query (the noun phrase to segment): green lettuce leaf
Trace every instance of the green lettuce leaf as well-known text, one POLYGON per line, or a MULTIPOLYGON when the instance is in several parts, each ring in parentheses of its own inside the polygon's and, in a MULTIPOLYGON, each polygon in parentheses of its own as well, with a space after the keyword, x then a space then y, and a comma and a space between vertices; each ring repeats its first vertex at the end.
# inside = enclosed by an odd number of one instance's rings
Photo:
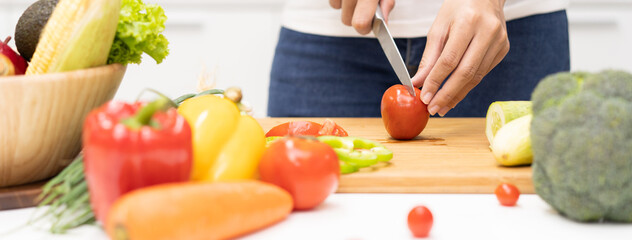
POLYGON ((164 31, 167 18, 161 6, 154 4, 145 4, 140 0, 123 0, 116 35, 110 53, 107 64, 116 63, 126 64, 131 63, 140 64, 142 58, 141 56, 144 52, 154 59, 158 64, 162 62, 169 53, 168 46, 169 42, 162 33, 164 31))

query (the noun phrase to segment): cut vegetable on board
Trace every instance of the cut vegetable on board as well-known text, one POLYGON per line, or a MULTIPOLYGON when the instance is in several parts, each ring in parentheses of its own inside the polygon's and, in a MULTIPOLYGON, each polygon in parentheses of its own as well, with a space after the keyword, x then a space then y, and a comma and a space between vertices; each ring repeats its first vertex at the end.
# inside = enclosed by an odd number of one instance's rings
MULTIPOLYGON (((333 148, 338 157, 340 165, 340 174, 347 174, 356 172, 363 168, 373 167, 379 163, 388 163, 393 157, 393 152, 385 147, 381 144, 375 141, 363 138, 355 137, 347 137, 329 136, 330 135, 316 137, 317 140, 326 144, 333 148)), ((266 140, 268 147, 276 141, 285 138, 283 137, 267 137, 266 140)))
POLYGON ((271 129, 266 133, 266 137, 298 136, 348 136, 348 134, 341 126, 337 125, 334 121, 330 119, 326 119, 322 124, 310 121, 293 121, 280 124, 276 126, 271 129))
POLYGON ((390 161, 393 157, 393 152, 388 149, 378 142, 367 139, 354 137, 319 136, 317 139, 322 142, 327 144, 332 147, 338 156, 341 167, 341 174, 346 174, 356 172, 363 168, 370 167, 378 163, 382 163, 390 161))
POLYGON ((505 166, 509 166, 528 165, 532 163, 533 158, 533 154, 531 146, 530 127, 532 116, 533 115, 529 114, 513 120, 500 128, 493 139, 490 147, 494 156, 494 157, 499 164, 505 166))
POLYGON ((492 144, 494 138, 497 132, 506 124, 507 124, 513 120, 529 114, 531 113, 531 109, 532 103, 529 101, 498 101, 494 102, 490 105, 486 115, 486 129, 485 133, 490 144, 492 144))

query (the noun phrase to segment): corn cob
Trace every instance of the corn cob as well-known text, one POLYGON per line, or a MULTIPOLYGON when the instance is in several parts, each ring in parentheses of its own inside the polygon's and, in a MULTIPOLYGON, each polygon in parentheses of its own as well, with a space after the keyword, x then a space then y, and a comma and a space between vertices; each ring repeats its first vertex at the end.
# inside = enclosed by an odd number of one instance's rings
POLYGON ((121 4, 121 0, 60 0, 54 10, 48 22, 44 28, 32 60, 26 74, 29 75, 68 71, 105 65, 115 36, 121 4))

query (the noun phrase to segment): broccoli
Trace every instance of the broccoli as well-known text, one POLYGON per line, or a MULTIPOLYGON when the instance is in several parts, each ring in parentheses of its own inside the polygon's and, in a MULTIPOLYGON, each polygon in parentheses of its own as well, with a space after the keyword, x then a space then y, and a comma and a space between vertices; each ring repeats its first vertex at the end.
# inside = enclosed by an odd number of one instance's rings
POLYGON ((533 110, 533 118, 531 126, 532 148, 534 156, 533 162, 533 182, 537 194, 561 214, 576 221, 599 221, 632 222, 632 74, 621 71, 608 70, 598 73, 560 73, 548 76, 540 82, 532 94, 533 110))

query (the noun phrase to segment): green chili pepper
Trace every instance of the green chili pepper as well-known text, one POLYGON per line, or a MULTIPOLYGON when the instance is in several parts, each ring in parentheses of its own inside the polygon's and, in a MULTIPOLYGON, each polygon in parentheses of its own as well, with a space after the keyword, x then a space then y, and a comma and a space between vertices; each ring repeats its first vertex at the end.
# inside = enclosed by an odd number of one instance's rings
POLYGON ((377 163, 378 159, 377 155, 367 150, 357 150, 341 148, 334 148, 334 150, 338 156, 340 161, 350 164, 359 168, 368 167, 377 163))
POLYGON ((341 174, 347 174, 359 171, 359 168, 355 166, 350 164, 343 161, 339 161, 340 163, 340 170, 341 174))
MULTIPOLYGON (((337 154, 340 161, 340 168, 341 174, 346 174, 356 172, 361 168, 368 167, 380 162, 386 162, 392 159, 393 153, 381 144, 375 141, 362 138, 354 137, 322 136, 318 136, 318 140, 331 146, 337 154)), ((268 137, 266 140, 268 145, 275 141, 284 137, 268 137)))
POLYGON ((356 168, 353 172, 357 171, 357 168, 369 167, 379 162, 386 162, 393 158, 393 153, 378 142, 366 139, 355 137, 319 136, 318 140, 331 146, 336 152, 341 162, 341 172, 344 173, 342 169, 343 162, 346 165, 350 165, 356 168))

